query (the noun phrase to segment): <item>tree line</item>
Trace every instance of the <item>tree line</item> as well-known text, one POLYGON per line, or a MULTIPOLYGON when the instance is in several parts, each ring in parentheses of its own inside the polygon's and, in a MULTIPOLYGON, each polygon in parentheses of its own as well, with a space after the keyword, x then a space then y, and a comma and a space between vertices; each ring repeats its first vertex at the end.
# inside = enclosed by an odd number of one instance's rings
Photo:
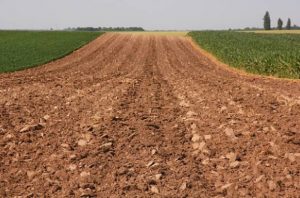
MULTIPOLYGON (((264 21, 264 29, 266 30, 270 30, 272 29, 271 24, 271 18, 269 12, 267 11, 263 19, 264 21)), ((285 27, 286 30, 297 29, 299 28, 295 25, 292 27, 292 23, 290 18, 289 17, 285 27)), ((280 17, 277 22, 277 29, 280 30, 284 29, 284 23, 282 19, 280 17)))
POLYGON ((72 31, 103 31, 107 32, 112 31, 146 31, 141 27, 95 27, 97 28, 93 27, 79 27, 75 28, 68 28, 65 30, 72 31))

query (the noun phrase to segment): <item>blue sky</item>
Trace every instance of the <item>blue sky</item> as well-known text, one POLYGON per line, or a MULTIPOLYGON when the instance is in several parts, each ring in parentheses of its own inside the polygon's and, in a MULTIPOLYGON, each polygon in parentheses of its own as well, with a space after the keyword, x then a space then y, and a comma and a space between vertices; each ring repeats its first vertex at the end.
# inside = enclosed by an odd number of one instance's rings
POLYGON ((67 27, 88 26, 141 26, 149 30, 158 29, 166 30, 169 29, 183 30, 198 29, 221 29, 251 27, 261 27, 263 16, 266 10, 270 11, 273 26, 275 26, 279 17, 286 23, 288 17, 291 17, 293 23, 300 25, 300 0, 200 0, 0 0, 0 29, 47 29, 51 28, 58 29, 62 29, 67 27))

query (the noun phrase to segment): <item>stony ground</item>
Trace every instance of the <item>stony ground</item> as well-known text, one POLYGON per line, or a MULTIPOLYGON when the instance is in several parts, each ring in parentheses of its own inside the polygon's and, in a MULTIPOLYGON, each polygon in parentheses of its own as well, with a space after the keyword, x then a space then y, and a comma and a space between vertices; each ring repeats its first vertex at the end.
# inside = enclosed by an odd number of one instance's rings
POLYGON ((300 197, 300 81, 280 80, 244 75, 230 70, 212 60, 198 49, 186 37, 119 34, 105 34, 86 46, 65 58, 37 68, 9 74, 0 74, 0 197, 193 197, 300 197))

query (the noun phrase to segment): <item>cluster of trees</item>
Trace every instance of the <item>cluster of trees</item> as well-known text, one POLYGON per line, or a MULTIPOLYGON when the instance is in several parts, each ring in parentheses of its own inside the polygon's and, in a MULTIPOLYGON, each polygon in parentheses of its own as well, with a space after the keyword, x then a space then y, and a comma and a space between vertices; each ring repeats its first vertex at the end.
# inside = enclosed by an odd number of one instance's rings
POLYGON ((104 32, 111 31, 146 31, 141 27, 96 27, 98 28, 92 27, 79 27, 75 28, 68 28, 65 30, 74 31, 106 31, 104 32))
MULTIPOLYGON (((271 24, 271 18, 269 12, 267 11, 264 17, 264 29, 266 30, 270 30, 272 29, 271 24)), ((289 30, 296 28, 298 27, 295 24, 292 28, 292 23, 290 18, 289 18, 286 25, 285 29, 289 30)), ((278 30, 282 30, 283 29, 283 25, 284 25, 282 20, 283 19, 279 18, 277 24, 277 28, 278 30)))

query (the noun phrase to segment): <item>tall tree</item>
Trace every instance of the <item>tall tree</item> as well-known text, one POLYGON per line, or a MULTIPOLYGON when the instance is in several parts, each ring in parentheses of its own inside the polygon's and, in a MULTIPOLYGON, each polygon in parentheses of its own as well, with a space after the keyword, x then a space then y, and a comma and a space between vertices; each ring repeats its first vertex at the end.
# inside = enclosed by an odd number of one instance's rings
POLYGON ((282 30, 283 25, 283 21, 281 19, 280 17, 278 20, 278 28, 277 26, 278 30, 282 30))
POLYGON ((291 19, 289 17, 286 28, 288 30, 292 29, 291 28, 291 19))
POLYGON ((271 30, 271 20, 269 12, 267 11, 264 17, 264 29, 267 30, 271 30))

